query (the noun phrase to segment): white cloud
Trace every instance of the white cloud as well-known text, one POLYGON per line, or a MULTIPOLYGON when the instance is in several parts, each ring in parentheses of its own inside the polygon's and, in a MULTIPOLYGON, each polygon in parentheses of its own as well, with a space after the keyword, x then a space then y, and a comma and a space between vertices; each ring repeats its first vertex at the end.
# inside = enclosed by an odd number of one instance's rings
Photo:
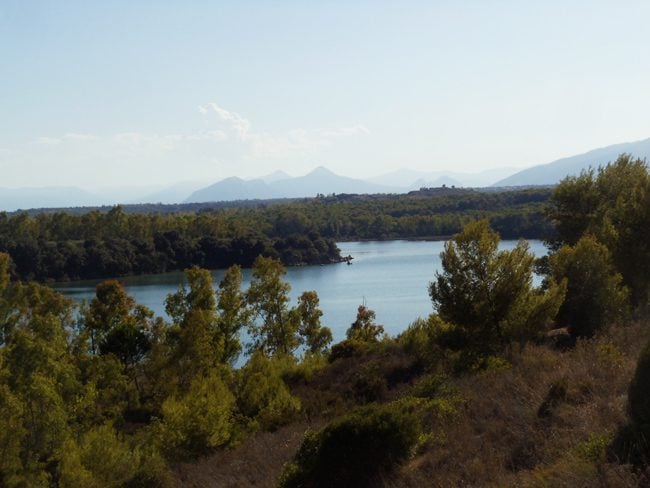
POLYGON ((33 141, 33 144, 46 145, 50 145, 59 144, 62 142, 62 138, 45 137, 39 137, 33 141))
POLYGON ((68 133, 63 136, 64 141, 65 140, 78 141, 90 141, 98 139, 98 136, 92 134, 78 133, 68 133))
POLYGON ((246 139, 251 125, 249 121, 236 112, 231 112, 221 107, 216 103, 210 102, 205 105, 198 107, 200 113, 206 115, 214 112, 220 120, 224 122, 234 130, 241 141, 246 139))
POLYGON ((0 149, 0 166, 5 170, 6 184, 17 186, 63 184, 93 186, 119 185, 124 179, 141 184, 161 184, 186 179, 205 179, 212 180, 233 175, 252 177, 277 169, 292 169, 296 171, 327 155, 332 148, 341 148, 344 140, 368 135, 370 131, 363 125, 311 129, 299 128, 280 132, 256 131, 248 118, 212 102, 198 107, 202 120, 186 121, 184 127, 193 127, 185 132, 166 132, 126 131, 109 134, 94 134, 79 132, 69 132, 59 135, 38 137, 27 144, 14 144, 0 149))
POLYGON ((227 140, 227 132, 232 133, 235 139, 243 144, 242 149, 244 156, 262 160, 269 159, 273 160, 313 156, 319 149, 330 146, 335 139, 371 134, 369 129, 363 125, 358 125, 336 128, 310 130, 298 128, 282 133, 257 132, 253 130, 251 122, 239 113, 225 109, 216 102, 210 102, 198 107, 198 111, 209 118, 208 120, 214 121, 215 117, 209 117, 216 114, 216 119, 221 128, 220 140, 227 140))

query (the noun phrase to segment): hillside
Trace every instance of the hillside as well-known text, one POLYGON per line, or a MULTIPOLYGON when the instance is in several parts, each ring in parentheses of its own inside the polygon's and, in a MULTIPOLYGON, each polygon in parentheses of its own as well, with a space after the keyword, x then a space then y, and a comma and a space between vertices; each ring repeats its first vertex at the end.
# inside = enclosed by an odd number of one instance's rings
POLYGON ((585 153, 560 159, 546 164, 534 166, 497 181, 491 186, 498 187, 504 187, 538 185, 551 185, 556 184, 566 176, 579 174, 582 170, 591 167, 595 168, 614 161, 622 153, 630 154, 635 157, 650 159, 650 138, 640 141, 617 144, 589 151, 585 153))
POLYGON ((177 485, 190 488, 213 486, 228 487, 253 486, 275 488, 285 464, 290 461, 307 433, 321 428, 327 421, 367 402, 359 394, 362 385, 377 385, 369 398, 383 404, 411 395, 431 395, 445 405, 445 410, 433 422, 433 434, 411 459, 376 486, 388 488, 478 486, 604 486, 626 488, 641 486, 639 476, 631 468, 607 460, 605 451, 615 432, 626 420, 626 394, 642 344, 648 339, 650 324, 643 322, 624 328, 610 330, 593 340, 581 342, 576 349, 564 351, 550 345, 529 345, 520 352, 511 352, 506 361, 480 374, 444 379, 423 371, 396 345, 377 348, 354 357, 339 359, 313 375, 312 379, 292 381, 292 391, 307 408, 322 404, 333 405, 307 421, 298 421, 274 431, 257 433, 233 449, 219 452, 193 463, 179 463, 174 470, 177 485), (563 394, 553 397, 557 385, 563 385, 563 394))

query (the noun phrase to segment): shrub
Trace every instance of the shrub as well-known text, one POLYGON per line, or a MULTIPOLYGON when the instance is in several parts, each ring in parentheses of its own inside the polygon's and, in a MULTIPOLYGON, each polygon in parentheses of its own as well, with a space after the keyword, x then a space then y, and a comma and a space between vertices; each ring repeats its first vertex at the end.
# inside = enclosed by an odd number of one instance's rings
POLYGON ((159 488, 171 486, 171 477, 165 462, 152 446, 137 446, 122 439, 110 425, 103 425, 92 429, 83 434, 78 444, 71 439, 66 441, 59 453, 58 487, 96 487, 159 488))
POLYGON ((532 279, 534 259, 525 241, 520 241, 514 249, 507 251, 498 251, 499 235, 490 229, 486 219, 469 223, 462 232, 446 243, 441 256, 442 272, 436 272, 435 280, 430 284, 429 291, 434 307, 442 320, 454 324, 462 349, 475 351, 479 356, 498 352, 508 343, 514 341, 524 342, 539 335, 542 329, 556 314, 564 296, 564 286, 550 283, 545 293, 532 287, 532 279))
POLYGON ((554 409, 567 398, 568 383, 566 379, 562 379, 562 380, 552 383, 548 391, 546 396, 538 409, 537 414, 538 418, 547 418, 551 416, 554 409))
POLYGON ((164 401, 162 408, 163 419, 158 427, 161 447, 168 456, 174 458, 194 457, 226 444, 230 441, 233 433, 232 411, 235 402, 234 397, 217 372, 213 372, 208 378, 198 377, 193 380, 187 393, 180 397, 173 396, 164 401))
POLYGON ((300 402, 298 398, 292 396, 282 377, 288 367, 286 359, 282 356, 275 358, 268 358, 261 351, 257 351, 251 357, 249 361, 240 372, 237 390, 237 403, 239 410, 242 414, 258 424, 261 428, 271 429, 291 421, 300 410, 300 402))
POLYGON ((331 349, 328 360, 331 363, 338 359, 359 356, 368 350, 369 347, 367 343, 356 339, 347 339, 334 345, 331 349))
POLYGON ((362 366, 357 374, 353 387, 353 392, 356 399, 363 403, 367 403, 380 400, 384 398, 388 390, 388 383, 378 365, 373 363, 362 366))
POLYGON ((639 358, 634 376, 629 388, 628 395, 629 405, 628 407, 631 420, 636 424, 650 427, 650 342, 643 349, 639 358))
POLYGON ((377 342, 384 333, 384 326, 375 323, 376 314, 374 310, 369 309, 364 305, 359 305, 356 319, 351 325, 346 332, 347 338, 357 340, 364 342, 377 342))
POLYGON ((333 421, 320 431, 308 433, 293 461, 286 466, 280 484, 283 488, 304 487, 376 486, 378 479, 391 471, 402 461, 410 456, 420 437, 420 426, 416 415, 411 411, 392 405, 383 406, 369 405, 333 421))
POLYGON ((629 424, 621 428, 617 434, 609 450, 609 457, 636 465, 647 465, 650 460, 650 342, 645 345, 640 355, 635 373, 628 390, 628 411, 630 420, 629 424))
POLYGON ((573 337, 589 337, 608 323, 625 318, 628 311, 628 291, 622 284, 622 276, 616 271, 607 248, 592 236, 585 236, 580 239, 575 246, 564 246, 557 252, 550 256, 549 262, 551 275, 557 282, 567 279, 567 288, 565 299, 558 312, 557 321, 560 326, 567 326, 573 337))
POLYGON ((432 368, 440 360, 442 352, 440 348, 440 343, 445 341, 448 331, 453 328, 436 315, 432 314, 426 319, 419 318, 409 325, 409 326, 403 333, 398 336, 397 340, 407 353, 414 357, 418 364, 425 369, 432 368))

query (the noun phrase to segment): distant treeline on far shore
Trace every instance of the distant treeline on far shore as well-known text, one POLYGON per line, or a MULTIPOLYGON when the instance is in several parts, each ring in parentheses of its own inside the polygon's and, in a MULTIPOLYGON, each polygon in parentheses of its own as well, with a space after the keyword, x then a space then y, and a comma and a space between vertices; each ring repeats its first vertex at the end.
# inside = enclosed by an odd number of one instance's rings
POLYGON ((284 265, 324 264, 341 261, 336 240, 351 240, 406 238, 439 238, 459 232, 467 221, 484 218, 505 239, 525 238, 532 239, 547 238, 553 234, 552 224, 544 218, 543 209, 552 189, 540 187, 513 191, 489 192, 449 188, 436 191, 425 189, 405 195, 320 195, 313 199, 233 202, 207 204, 119 206, 83 212, 79 209, 8 214, 0 212, 0 252, 8 252, 14 264, 13 274, 22 279, 57 281, 114 277, 181 270, 193 265, 210 269, 225 268, 234 264, 250 267, 257 256, 279 258, 284 265))

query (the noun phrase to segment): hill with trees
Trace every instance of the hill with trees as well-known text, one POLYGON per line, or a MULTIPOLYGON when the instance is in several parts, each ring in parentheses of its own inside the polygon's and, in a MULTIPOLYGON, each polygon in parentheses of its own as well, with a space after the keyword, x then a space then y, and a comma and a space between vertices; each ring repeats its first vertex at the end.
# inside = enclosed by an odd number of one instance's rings
POLYGON ((370 239, 413 238, 441 239, 459 231, 467 220, 486 217, 504 238, 540 238, 552 235, 552 226, 544 219, 542 208, 550 195, 549 189, 483 193, 469 190, 446 188, 431 188, 396 196, 374 195, 334 195, 294 201, 240 202, 216 205, 110 207, 88 211, 67 211, 0 214, 0 252, 8 252, 14 261, 12 270, 19 278, 46 281, 60 281, 91 278, 105 278, 179 270, 195 265, 209 269, 224 268, 234 264, 250 267, 258 255, 277 258, 285 265, 324 264, 342 260, 334 241, 370 239))
POLYGON ((331 345, 331 331, 322 322, 317 293, 306 290, 291 304, 282 264, 271 256, 254 259, 251 285, 242 290, 241 269, 233 265, 214 289, 209 271, 194 266, 185 270, 186 283, 165 299, 169 323, 135 302, 115 279, 98 284, 94 300, 80 308, 44 285, 12 279, 10 255, 0 254, 0 480, 1 486, 279 486, 283 487, 378 486, 645 486, 648 482, 648 345, 650 331, 647 316, 650 284, 644 274, 650 258, 643 240, 650 217, 650 176, 645 162, 623 155, 612 165, 565 179, 552 194, 546 214, 556 225, 548 259, 536 262, 524 241, 511 250, 498 251, 499 237, 486 219, 472 219, 444 245, 441 270, 433 275, 429 290, 435 313, 417 320, 397 337, 388 337, 370 309, 360 305, 343 342, 331 345), (531 284, 534 269, 546 276, 540 288, 531 284), (243 353, 246 360, 241 369, 232 366, 243 353))

